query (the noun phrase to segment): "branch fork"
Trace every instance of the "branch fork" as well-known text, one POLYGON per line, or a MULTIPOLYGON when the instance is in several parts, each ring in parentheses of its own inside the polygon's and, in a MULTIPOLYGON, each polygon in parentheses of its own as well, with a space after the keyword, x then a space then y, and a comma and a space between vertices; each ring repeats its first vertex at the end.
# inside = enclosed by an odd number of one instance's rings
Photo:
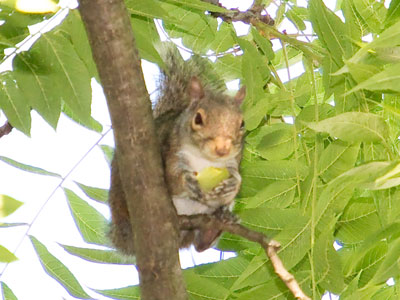
POLYGON ((219 229, 223 231, 243 237, 250 241, 258 243, 265 251, 271 262, 275 272, 297 299, 302 300, 311 300, 302 290, 293 275, 287 271, 277 253, 280 248, 280 243, 274 240, 269 238, 263 234, 245 227, 229 217, 218 217, 214 215, 199 214, 190 216, 184 215, 178 216, 179 225, 181 230, 207 229, 210 228, 219 229))

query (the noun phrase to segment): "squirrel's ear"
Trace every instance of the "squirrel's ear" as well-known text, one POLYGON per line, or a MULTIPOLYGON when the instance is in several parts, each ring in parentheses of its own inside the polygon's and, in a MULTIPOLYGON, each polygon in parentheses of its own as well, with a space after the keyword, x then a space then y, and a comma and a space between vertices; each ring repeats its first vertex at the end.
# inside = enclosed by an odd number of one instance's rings
POLYGON ((246 86, 242 86, 236 94, 234 98, 235 102, 239 105, 242 103, 246 95, 246 86))
POLYGON ((194 76, 190 79, 188 87, 188 92, 191 99, 199 100, 200 99, 204 97, 204 92, 203 87, 201 83, 200 79, 195 76, 194 76))

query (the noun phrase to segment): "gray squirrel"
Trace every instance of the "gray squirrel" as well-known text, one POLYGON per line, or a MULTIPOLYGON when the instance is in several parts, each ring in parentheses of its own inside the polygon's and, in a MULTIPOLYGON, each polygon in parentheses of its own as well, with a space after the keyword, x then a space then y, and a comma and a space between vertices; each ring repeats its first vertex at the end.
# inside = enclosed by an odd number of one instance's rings
MULTIPOLYGON (((159 84, 160 92, 158 100, 153 112, 157 133, 159 139, 165 172, 165 180, 178 215, 213 214, 224 214, 231 211, 234 199, 240 188, 241 180, 239 169, 243 146, 244 124, 240 106, 245 97, 245 87, 241 88, 233 98, 225 94, 224 84, 215 75, 208 66, 210 62, 204 58, 194 57, 187 61, 183 60, 176 48, 168 46, 163 54, 164 66, 159 84), (229 171, 230 177, 224 180, 210 191, 206 192, 201 189, 195 175, 208 167, 225 168, 229 171)), ((111 169, 111 184, 109 196, 109 203, 112 217, 110 233, 110 238, 114 246, 123 253, 129 255, 134 255, 133 237, 126 200, 119 175, 118 167, 116 162, 118 158, 114 156, 111 169)), ((184 248, 193 244, 198 252, 210 248, 222 232, 214 229, 205 230, 181 231, 180 247, 184 248)))

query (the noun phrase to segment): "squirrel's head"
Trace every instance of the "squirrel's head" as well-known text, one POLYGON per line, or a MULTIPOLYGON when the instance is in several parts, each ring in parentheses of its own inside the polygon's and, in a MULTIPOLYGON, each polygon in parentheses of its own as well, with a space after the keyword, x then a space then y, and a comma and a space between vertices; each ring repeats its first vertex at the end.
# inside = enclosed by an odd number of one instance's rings
POLYGON ((245 87, 241 88, 233 98, 222 93, 210 90, 204 89, 200 81, 197 77, 192 77, 188 86, 188 92, 191 102, 189 109, 191 113, 190 125, 192 141, 204 155, 213 160, 226 160, 236 156, 242 149, 244 130, 245 132, 243 117, 240 106, 245 97, 245 87))

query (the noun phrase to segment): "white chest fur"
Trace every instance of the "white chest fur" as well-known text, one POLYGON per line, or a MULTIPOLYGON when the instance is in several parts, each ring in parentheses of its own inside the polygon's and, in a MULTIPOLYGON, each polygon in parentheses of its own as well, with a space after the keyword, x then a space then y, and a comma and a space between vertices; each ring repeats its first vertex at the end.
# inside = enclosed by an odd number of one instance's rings
MULTIPOLYGON (((214 167, 221 168, 228 167, 237 168, 238 166, 237 160, 233 157, 226 159, 215 160, 211 160, 204 156, 198 148, 190 145, 184 145, 178 153, 181 159, 185 161, 190 169, 190 171, 197 172, 201 172, 205 168, 210 167, 214 167)), ((178 214, 181 215, 208 214, 213 212, 219 206, 214 203, 209 205, 196 201, 190 200, 185 194, 174 196, 173 201, 176 208, 178 214)))

